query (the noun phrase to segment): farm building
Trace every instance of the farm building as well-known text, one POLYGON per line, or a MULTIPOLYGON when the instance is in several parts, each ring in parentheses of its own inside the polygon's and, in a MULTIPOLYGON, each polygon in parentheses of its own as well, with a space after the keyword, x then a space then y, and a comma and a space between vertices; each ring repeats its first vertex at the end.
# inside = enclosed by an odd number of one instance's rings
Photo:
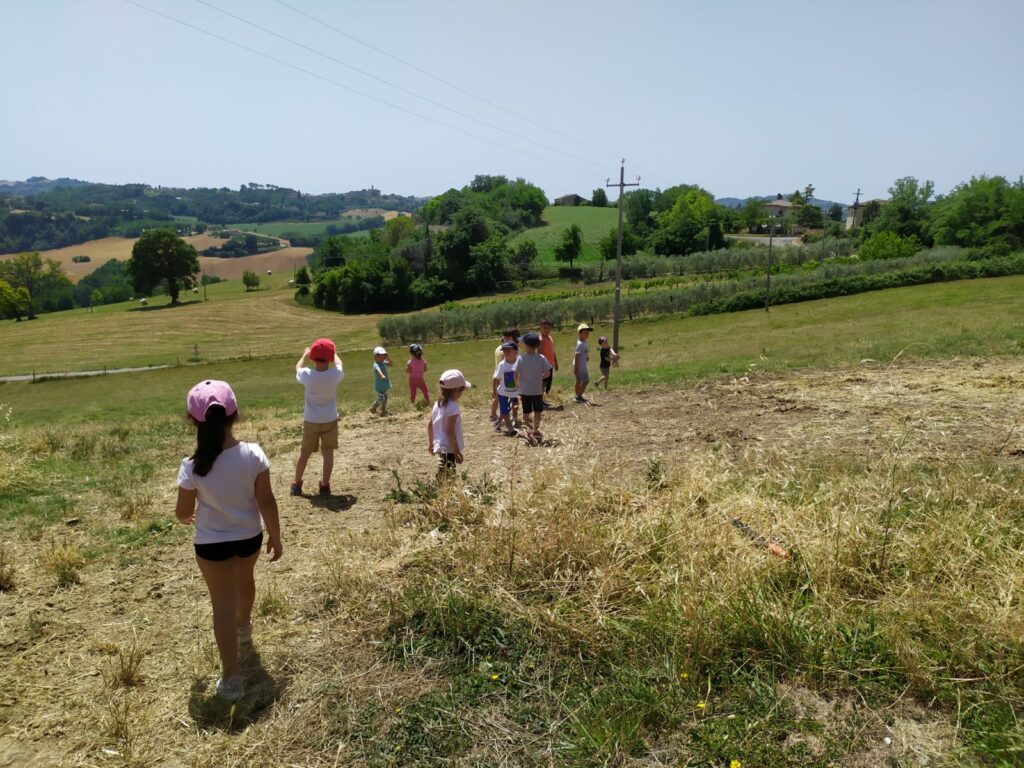
POLYGON ((555 199, 553 204, 556 206, 578 206, 588 203, 587 199, 577 194, 568 194, 555 199))
POLYGON ((780 193, 775 200, 767 201, 761 205, 767 215, 776 218, 782 218, 790 214, 794 214, 799 205, 783 198, 780 193))
POLYGON ((866 212, 875 212, 888 201, 877 199, 873 199, 861 202, 857 201, 847 209, 847 213, 845 227, 847 231, 861 226, 866 212))

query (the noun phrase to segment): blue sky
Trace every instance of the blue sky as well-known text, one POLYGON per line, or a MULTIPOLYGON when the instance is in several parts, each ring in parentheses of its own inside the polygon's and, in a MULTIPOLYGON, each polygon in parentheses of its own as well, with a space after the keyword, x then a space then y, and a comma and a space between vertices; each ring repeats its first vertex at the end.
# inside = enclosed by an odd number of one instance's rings
POLYGON ((788 192, 812 182, 820 197, 848 202, 859 186, 868 198, 883 196, 893 180, 906 174, 934 180, 940 193, 975 174, 1024 174, 1024 45, 1024 4, 1015 0, 867 0, 848 2, 521 0, 500 3, 487 0, 286 0, 291 5, 530 121, 483 103, 361 45, 270 0, 203 0, 314 49, 302 49, 192 0, 136 0, 142 4, 311 72, 316 78, 148 12, 123 0, 42 0, 6 4, 4 26, 0 178, 72 176, 96 181, 231 187, 253 181, 322 192, 375 186, 388 192, 427 195, 465 184, 476 172, 525 176, 553 196, 570 192, 587 194, 617 172, 619 156, 627 158, 627 176, 641 175, 644 187, 696 182, 721 197, 788 192), (346 68, 312 51, 355 66, 462 113, 457 115, 346 68), (473 134, 461 133, 347 91, 325 78, 473 134))

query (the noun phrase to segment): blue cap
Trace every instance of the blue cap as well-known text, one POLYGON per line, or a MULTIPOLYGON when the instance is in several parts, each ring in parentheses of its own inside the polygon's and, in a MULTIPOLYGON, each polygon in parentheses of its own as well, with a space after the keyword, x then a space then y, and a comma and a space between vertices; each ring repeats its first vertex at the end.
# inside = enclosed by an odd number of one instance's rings
POLYGON ((526 346, 533 347, 538 347, 540 343, 540 338, 538 334, 534 332, 529 332, 522 336, 521 340, 526 346))
POLYGON ((502 350, 518 350, 518 344, 515 342, 510 341, 502 343, 501 347, 502 350))

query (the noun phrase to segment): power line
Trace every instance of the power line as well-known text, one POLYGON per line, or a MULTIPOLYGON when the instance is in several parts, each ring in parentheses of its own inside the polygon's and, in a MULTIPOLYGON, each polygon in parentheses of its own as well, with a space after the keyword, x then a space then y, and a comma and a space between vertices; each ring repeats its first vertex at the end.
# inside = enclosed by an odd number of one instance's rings
POLYGON ((153 14, 229 44, 339 88, 416 117, 423 120, 494 145, 550 163, 564 167, 586 175, 592 175, 592 171, 579 168, 570 164, 535 153, 458 127, 380 98, 259 50, 238 42, 132 0, 122 1, 153 14))
POLYGON ((273 0, 278 4, 357 43, 401 64, 448 87, 491 107, 499 110, 542 129, 612 157, 618 157, 616 153, 589 143, 571 134, 567 134, 505 107, 392 54, 385 50, 361 39, 325 21, 291 5, 283 0, 273 0))
POLYGON ((236 14, 221 8, 206 0, 194 0, 198 3, 256 29, 317 55, 330 61, 397 90, 466 119, 473 121, 491 129, 504 133, 512 137, 598 168, 600 164, 588 158, 564 151, 558 148, 516 133, 496 124, 481 119, 411 90, 330 55, 258 24, 236 14))

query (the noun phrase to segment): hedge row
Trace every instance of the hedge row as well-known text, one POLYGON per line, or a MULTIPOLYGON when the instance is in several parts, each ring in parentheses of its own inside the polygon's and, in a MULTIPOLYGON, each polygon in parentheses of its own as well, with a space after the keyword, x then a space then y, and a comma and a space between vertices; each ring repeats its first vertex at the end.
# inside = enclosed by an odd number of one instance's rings
MULTIPOLYGON (((976 260, 962 258, 953 260, 954 252, 937 253, 930 259, 926 251, 913 257, 884 262, 826 265, 813 271, 773 275, 771 304, 782 304, 848 295, 875 290, 943 281, 1024 274, 1024 252, 1005 257, 976 260)), ((612 318, 614 295, 605 294, 544 301, 513 301, 476 306, 446 305, 443 310, 382 318, 377 325, 380 335, 388 341, 419 341, 495 335, 506 327, 534 327, 541 318, 549 318, 558 326, 584 321, 594 323, 612 318)), ((673 314, 703 315, 752 309, 764 304, 764 276, 755 276, 738 280, 700 283, 681 288, 624 296, 621 301, 623 317, 629 319, 650 315, 673 314)))

